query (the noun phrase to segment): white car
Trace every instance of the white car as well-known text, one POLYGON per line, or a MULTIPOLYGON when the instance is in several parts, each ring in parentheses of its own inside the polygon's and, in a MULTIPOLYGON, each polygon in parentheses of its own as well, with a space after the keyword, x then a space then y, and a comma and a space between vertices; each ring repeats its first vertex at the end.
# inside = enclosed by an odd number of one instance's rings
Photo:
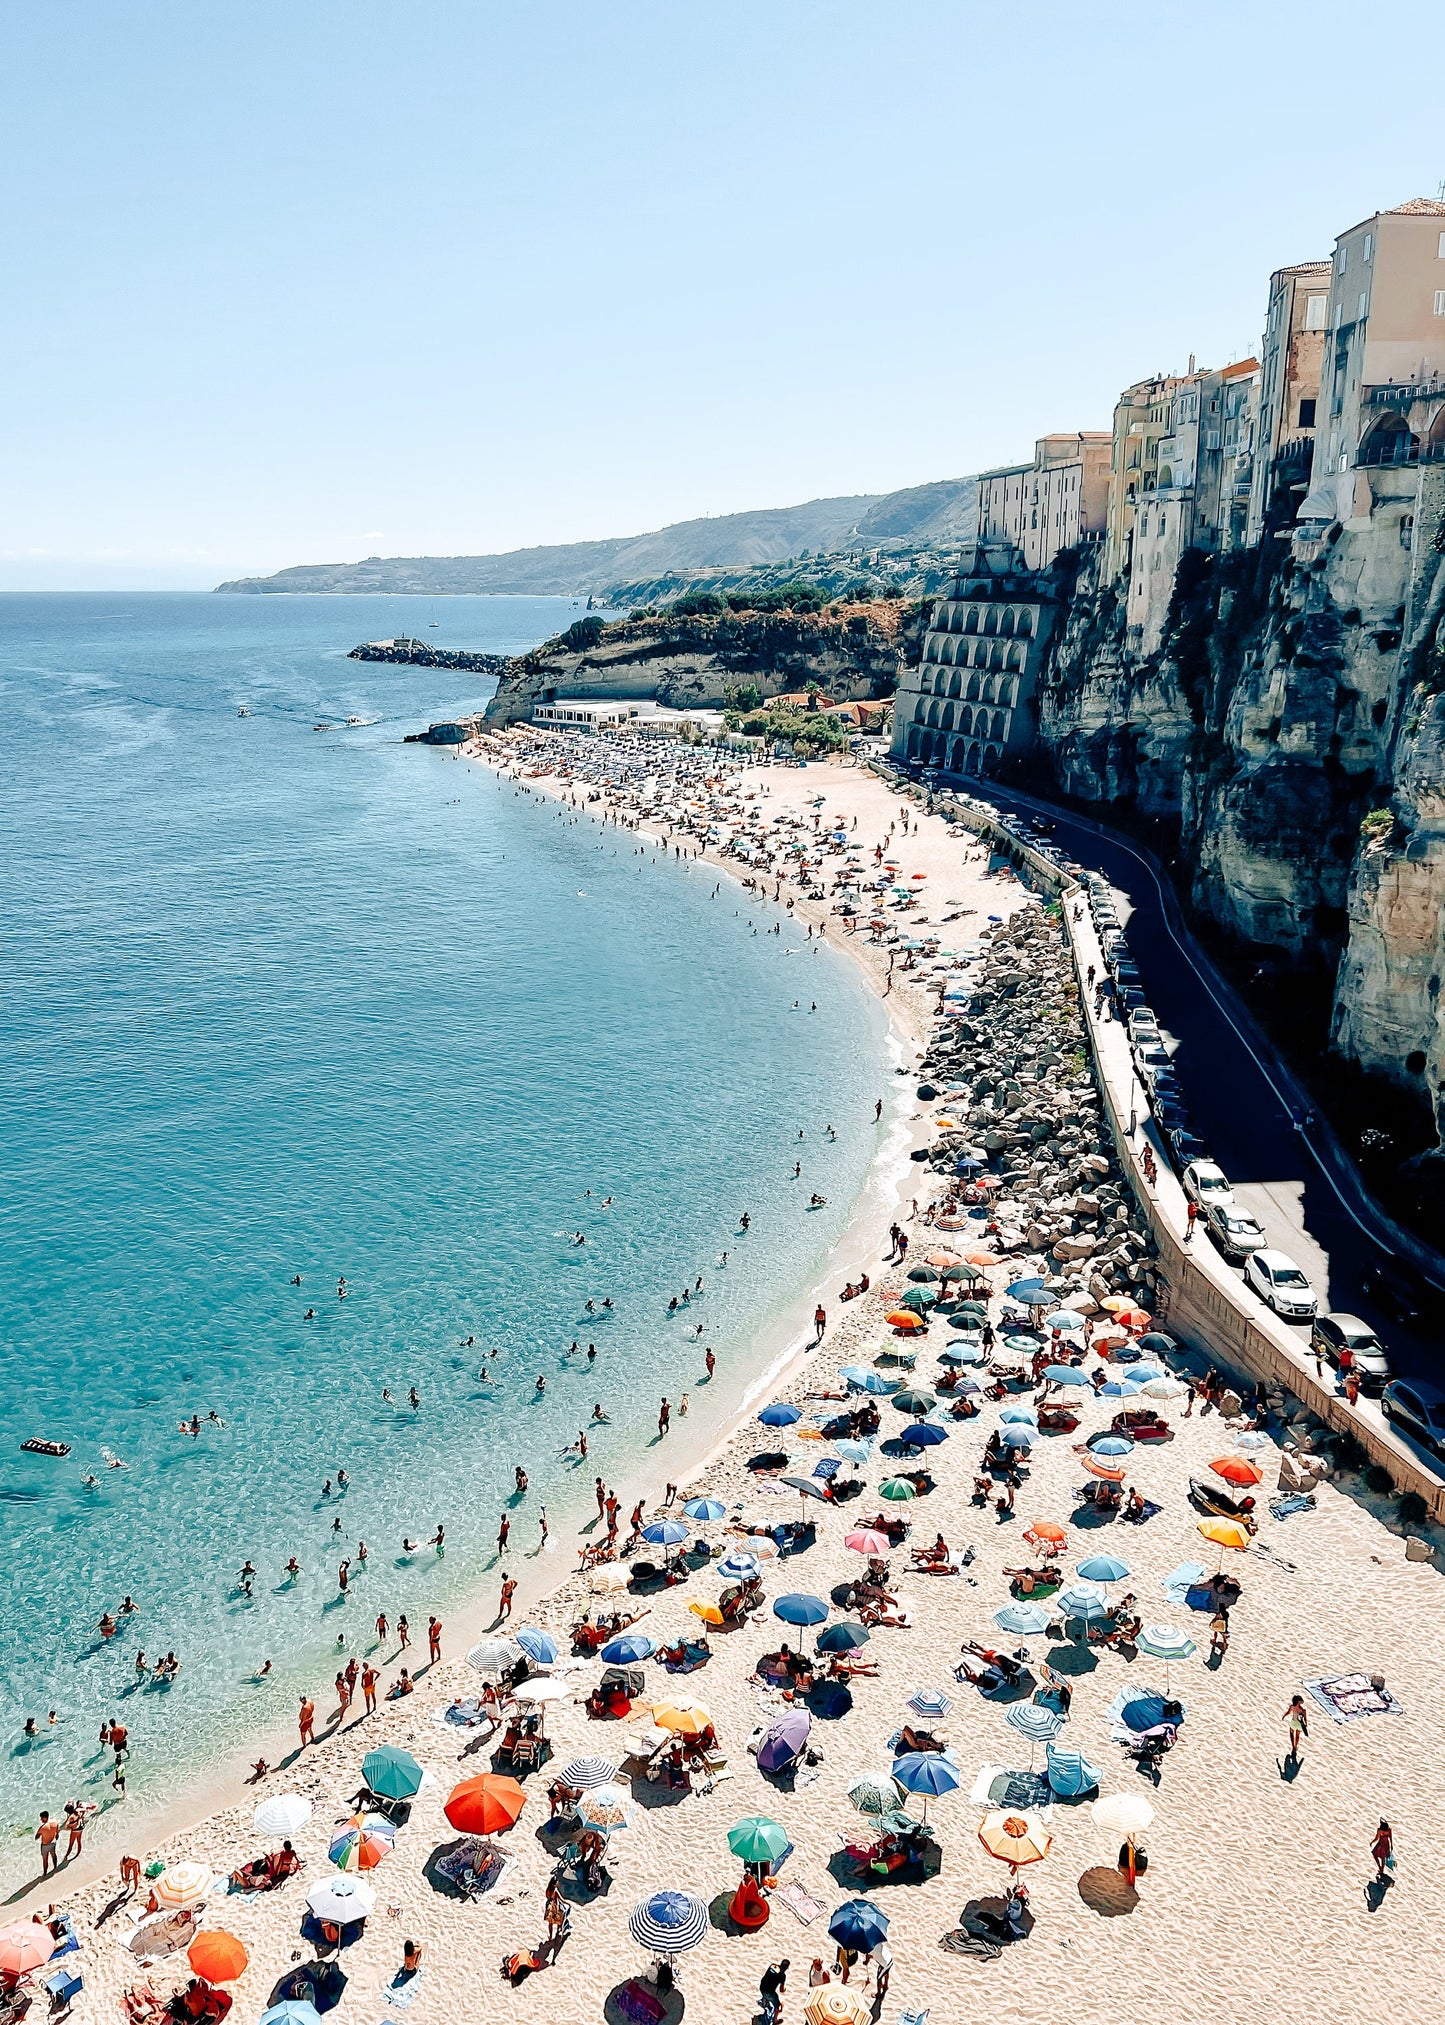
POLYGON ((1251 1251, 1244 1265, 1244 1279, 1269 1306, 1284 1319, 1312 1321, 1318 1312, 1318 1300, 1302 1269, 1285 1254, 1268 1248, 1251 1251))
POLYGON ((1203 1210, 1213 1203, 1233 1205, 1234 1197, 1232 1187, 1224 1173, 1215 1163, 1208 1161, 1194 1161, 1186 1167, 1181 1178, 1184 1193, 1203 1210))

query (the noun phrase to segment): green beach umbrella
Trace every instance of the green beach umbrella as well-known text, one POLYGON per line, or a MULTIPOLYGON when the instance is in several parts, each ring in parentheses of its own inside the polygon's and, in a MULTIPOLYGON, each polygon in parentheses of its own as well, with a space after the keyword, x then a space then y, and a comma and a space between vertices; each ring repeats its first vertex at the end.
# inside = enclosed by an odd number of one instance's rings
POLYGON ((412 1755, 396 1746, 383 1746, 367 1754, 363 1760, 362 1773, 368 1789, 381 1797, 396 1800, 410 1799, 419 1791, 424 1769, 412 1755))
POLYGON ((915 1283, 925 1284, 939 1281, 942 1276, 938 1271, 928 1265, 924 1264, 915 1266, 909 1270, 908 1278, 915 1283))
POLYGON ((920 1287, 913 1287, 901 1297, 899 1305, 916 1313, 923 1313, 930 1307, 936 1304, 938 1297, 930 1288, 920 1287))
POLYGON ((880 1497, 890 1501, 906 1501, 914 1499, 917 1495, 916 1486, 905 1478, 890 1478, 880 1485, 880 1497))
POLYGON ((790 1845, 790 1837, 782 1825, 768 1817, 756 1816, 742 1819, 728 1831, 727 1840, 731 1852, 745 1864, 769 1864, 780 1858, 790 1845))

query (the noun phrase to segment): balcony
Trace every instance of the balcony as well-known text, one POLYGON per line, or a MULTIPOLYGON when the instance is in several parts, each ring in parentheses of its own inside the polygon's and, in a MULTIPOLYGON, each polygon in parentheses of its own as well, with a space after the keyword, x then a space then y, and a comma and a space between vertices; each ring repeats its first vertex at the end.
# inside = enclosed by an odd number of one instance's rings
POLYGON ((1360 449, 1356 460, 1357 466, 1375 468, 1399 468, 1445 460, 1445 438, 1422 442, 1413 435, 1401 433, 1376 439, 1367 439, 1360 449))
POLYGON ((1445 399, 1445 378, 1438 375, 1428 380, 1368 386, 1361 390, 1365 405, 1380 407, 1407 407, 1412 401, 1445 399))

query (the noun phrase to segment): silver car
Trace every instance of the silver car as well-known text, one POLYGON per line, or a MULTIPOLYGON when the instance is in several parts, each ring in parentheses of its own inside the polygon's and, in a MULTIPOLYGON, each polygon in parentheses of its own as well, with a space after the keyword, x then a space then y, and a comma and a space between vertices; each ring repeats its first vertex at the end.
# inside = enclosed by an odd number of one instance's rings
POLYGON ((1205 1228, 1227 1258, 1241 1261, 1266 1244, 1266 1236, 1261 1224, 1231 1202, 1215 1201, 1206 1204, 1202 1213, 1205 1228))

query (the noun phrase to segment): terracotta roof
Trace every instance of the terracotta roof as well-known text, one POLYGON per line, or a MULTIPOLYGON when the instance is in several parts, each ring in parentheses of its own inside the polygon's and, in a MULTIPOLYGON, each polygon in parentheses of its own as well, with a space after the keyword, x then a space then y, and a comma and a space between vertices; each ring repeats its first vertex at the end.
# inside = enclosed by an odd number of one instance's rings
POLYGON ((1420 197, 1416 197, 1392 208, 1386 215, 1445 216, 1445 202, 1420 197))

